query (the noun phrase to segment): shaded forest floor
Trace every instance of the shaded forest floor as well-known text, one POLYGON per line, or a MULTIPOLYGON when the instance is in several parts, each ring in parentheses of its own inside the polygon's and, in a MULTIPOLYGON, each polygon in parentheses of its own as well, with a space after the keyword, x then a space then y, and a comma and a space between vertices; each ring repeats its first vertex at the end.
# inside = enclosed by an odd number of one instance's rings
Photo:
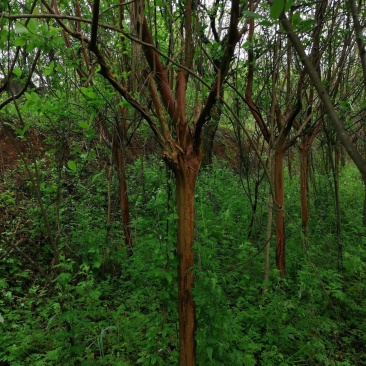
MULTIPOLYGON (((108 178, 107 170, 87 156, 79 163, 80 169, 75 173, 63 171, 60 182, 57 168, 48 164, 47 153, 37 161, 42 175, 40 188, 47 213, 61 256, 60 265, 54 266, 54 257, 34 191, 21 165, 3 170, 0 196, 1 226, 0 261, 0 365, 177 365, 176 241, 173 177, 162 162, 154 156, 131 163, 128 173, 134 247, 133 255, 129 256, 123 244, 115 174, 108 178), (107 209, 112 213, 107 221, 107 209)), ((198 365, 363 365, 366 361, 364 345, 366 341, 365 260, 366 229, 361 226, 363 188, 355 168, 346 164, 340 171, 342 227, 341 237, 336 231, 332 180, 327 172, 313 174, 310 185, 310 208, 309 239, 302 237, 298 175, 286 176, 287 277, 281 280, 274 266, 274 252, 272 239, 270 280, 263 282, 265 231, 267 219, 268 188, 264 182, 259 186, 257 210, 251 227, 253 211, 249 198, 253 199, 253 179, 240 176, 222 160, 215 160, 213 169, 201 172, 196 193, 195 294, 198 325, 196 334, 198 365)))

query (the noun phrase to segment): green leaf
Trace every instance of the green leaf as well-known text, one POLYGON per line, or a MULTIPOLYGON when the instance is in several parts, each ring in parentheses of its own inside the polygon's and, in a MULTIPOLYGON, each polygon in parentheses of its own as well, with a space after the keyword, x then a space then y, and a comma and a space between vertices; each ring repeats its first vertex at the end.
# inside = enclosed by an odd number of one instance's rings
POLYGON ((90 126, 87 122, 83 121, 79 122, 78 121, 78 125, 82 128, 85 129, 89 129, 90 127, 90 126))
POLYGON ((7 28, 3 28, 1 32, 0 33, 0 37, 1 41, 6 41, 8 40, 8 36, 9 32, 7 28))
POLYGON ((87 137, 89 138, 94 136, 95 134, 95 130, 91 128, 87 130, 86 133, 86 137, 87 137))
POLYGON ((348 101, 338 101, 339 108, 344 111, 347 112, 351 111, 352 108, 351 105, 348 101))
POLYGON ((213 353, 213 348, 211 347, 207 347, 206 350, 208 357, 209 358, 212 363, 213 361, 212 357, 213 353))
POLYGON ((24 133, 22 129, 16 128, 15 129, 16 133, 21 137, 23 137, 24 133))
POLYGON ((22 36, 21 37, 17 37, 14 41, 14 45, 18 47, 23 47, 26 43, 26 38, 22 36))
POLYGON ((247 41, 243 43, 242 48, 248 48, 254 43, 248 40, 247 41))
POLYGON ((81 87, 81 89, 82 93, 88 97, 88 98, 92 99, 96 99, 97 95, 93 90, 91 87, 85 88, 87 87, 81 87))
POLYGON ((22 23, 18 22, 15 25, 15 29, 17 33, 22 35, 29 34, 29 31, 22 23))
POLYGON ((261 19, 264 17, 262 15, 251 11, 243 11, 243 16, 248 17, 246 18, 261 19))
POLYGON ((274 0, 271 6, 270 11, 270 16, 274 19, 278 20, 280 16, 285 7, 285 0, 274 0))
POLYGON ((22 135, 24 135, 27 130, 28 130, 32 123, 33 122, 27 122, 23 129, 23 131, 22 135))
POLYGON ((67 165, 70 170, 75 172, 77 169, 76 164, 73 160, 69 160, 67 164, 67 165))
POLYGON ((315 20, 313 19, 308 19, 300 22, 299 26, 301 27, 301 31, 304 32, 310 31, 312 29, 315 24, 315 20))
POLYGON ((4 323, 4 318, 0 313, 0 323, 4 323))
POLYGON ((293 3, 293 0, 288 0, 287 2, 286 0, 285 7, 284 11, 287 12, 289 10, 290 10, 291 7, 293 3))
POLYGON ((120 106, 128 108, 131 108, 131 106, 129 102, 125 100, 122 100, 119 104, 120 106))
POLYGON ((20 77, 22 73, 22 70, 18 67, 17 67, 13 69, 13 73, 18 77, 20 77))
POLYGON ((54 61, 51 61, 49 65, 45 67, 45 74, 46 76, 50 76, 52 73, 54 69, 55 65, 54 61))
POLYGON ((36 19, 32 18, 33 19, 30 19, 27 25, 27 29, 28 28, 30 32, 35 33, 36 33, 38 27, 38 23, 36 19))
POLYGON ((268 20, 265 20, 261 21, 257 24, 264 26, 271 26, 274 24, 270 21, 268 20))
POLYGON ((297 12, 292 15, 292 20, 291 18, 292 23, 294 26, 298 25, 301 20, 300 14, 301 13, 297 12))
POLYGON ((29 53, 33 51, 36 47, 37 46, 34 42, 30 42, 27 46, 26 48, 26 52, 30 52, 29 53))
POLYGON ((38 94, 34 92, 28 93, 26 91, 25 96, 27 100, 27 101, 25 105, 27 108, 33 106, 41 106, 42 102, 42 100, 38 94))

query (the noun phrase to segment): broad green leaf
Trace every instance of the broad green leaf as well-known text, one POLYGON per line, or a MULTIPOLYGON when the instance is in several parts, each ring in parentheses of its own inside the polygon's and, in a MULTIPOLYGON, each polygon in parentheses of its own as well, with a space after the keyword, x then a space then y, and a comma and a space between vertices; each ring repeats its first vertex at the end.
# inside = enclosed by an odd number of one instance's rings
POLYGON ((311 30, 315 24, 315 20, 313 19, 308 19, 301 21, 299 24, 300 27, 302 32, 306 32, 311 30))
POLYGON ((301 20, 300 14, 301 13, 297 12, 292 15, 292 19, 291 20, 293 25, 296 26, 301 20))
POLYGON ((22 35, 29 34, 29 31, 22 23, 18 22, 15 25, 15 29, 17 33, 22 35))
POLYGON ((23 137, 24 133, 22 129, 16 128, 15 129, 16 133, 21 137, 23 137))
POLYGON ((271 6, 270 11, 270 16, 274 19, 278 20, 280 16, 285 7, 285 0, 274 0, 271 6))
POLYGON ((81 89, 82 93, 91 99, 96 99, 97 95, 96 94, 92 89, 91 87, 85 88, 87 87, 81 87, 81 89))
POLYGON ((36 33, 38 27, 38 23, 36 19, 32 18, 33 19, 30 19, 27 25, 27 29, 28 28, 30 32, 35 33, 36 33))
POLYGON ((246 18, 261 19, 263 18, 263 16, 257 13, 250 11, 243 11, 243 16, 248 17, 246 18))
POLYGON ((85 129, 89 129, 90 127, 90 126, 87 122, 83 121, 79 122, 78 121, 78 125, 82 128, 85 129))
POLYGON ((27 45, 26 50, 28 52, 32 52, 36 47, 37 45, 33 42, 31 42, 27 45))
POLYGON ((248 40, 247 41, 243 43, 242 48, 248 48, 254 43, 248 40))
POLYGON ((119 104, 120 106, 128 108, 132 108, 129 102, 125 100, 122 100, 119 104))
POLYGON ((27 100, 28 101, 35 104, 40 102, 41 100, 40 96, 36 93, 35 92, 27 93, 26 91, 25 96, 27 100))
POLYGON ((19 67, 15 67, 13 70, 13 73, 18 77, 20 77, 22 73, 22 71, 19 67))
POLYGON ((95 92, 91 91, 90 90, 87 94, 87 96, 91 99, 95 99, 97 98, 97 94, 95 92))
POLYGON ((76 164, 73 160, 69 160, 67 164, 67 165, 70 170, 75 172, 77 168, 76 165, 76 164))
POLYGON ((23 36, 19 37, 17 37, 14 41, 14 45, 18 47, 19 45, 19 47, 23 47, 26 43, 26 38, 23 36))
POLYGON ((7 41, 8 39, 8 35, 9 33, 7 28, 3 28, 1 32, 0 33, 0 40, 3 41, 7 41))
POLYGON ((290 10, 291 7, 293 3, 293 0, 288 0, 287 2, 286 0, 285 7, 284 11, 287 12, 289 10, 290 10))
POLYGON ((45 74, 46 76, 50 76, 52 73, 54 69, 55 65, 54 61, 51 61, 49 65, 45 67, 45 74))
POLYGON ((0 313, 0 323, 4 323, 4 318, 0 313))
POLYGON ((274 24, 270 21, 268 20, 265 20, 261 21, 257 24, 264 26, 271 26, 274 24))

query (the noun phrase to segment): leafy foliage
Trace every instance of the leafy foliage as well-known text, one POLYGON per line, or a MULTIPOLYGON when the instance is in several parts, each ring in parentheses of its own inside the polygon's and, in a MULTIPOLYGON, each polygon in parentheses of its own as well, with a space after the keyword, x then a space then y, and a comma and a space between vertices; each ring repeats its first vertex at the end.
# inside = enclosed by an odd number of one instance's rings
MULTIPOLYGON (((130 198, 132 204, 133 230, 137 233, 133 256, 129 257, 121 247, 121 229, 118 221, 114 222, 107 237, 107 227, 104 219, 105 191, 104 176, 100 173, 85 181, 75 176, 68 176, 68 186, 75 184, 72 194, 66 194, 60 204, 61 222, 64 227, 60 247, 62 254, 60 265, 52 271, 48 268, 40 219, 34 208, 24 214, 39 219, 29 220, 27 246, 38 241, 42 247, 32 257, 46 272, 57 274, 48 281, 37 274, 37 266, 13 255, 1 259, 1 338, 0 359, 3 364, 72 365, 76 363, 106 365, 164 365, 177 363, 177 333, 175 231, 174 196, 171 191, 173 178, 153 156, 145 162, 143 172, 139 159, 129 168, 129 178, 132 188, 130 198), (145 193, 138 188, 137 181, 144 182, 145 193)), ((300 236, 294 231, 288 242, 290 257, 291 276, 285 280, 278 277, 277 271, 271 271, 269 283, 261 282, 263 255, 260 250, 264 239, 263 234, 250 242, 245 239, 246 228, 243 224, 251 215, 249 203, 237 175, 216 163, 213 171, 200 174, 196 199, 197 235, 196 246, 195 289, 198 323, 197 333, 198 363, 214 365, 275 365, 320 364, 334 365, 361 364, 366 356, 363 350, 366 331, 363 320, 365 316, 365 272, 366 253, 359 239, 363 229, 351 222, 344 229, 344 247, 343 268, 340 273, 334 264, 337 257, 336 237, 330 233, 325 241, 321 240, 332 224, 321 218, 330 208, 326 205, 313 211, 312 234, 304 248, 300 236)), ((359 189, 348 190, 349 186, 358 185, 353 167, 346 167, 340 176, 345 197, 343 201, 345 215, 353 215, 351 202, 358 199, 359 189)), ((288 179, 289 195, 297 196, 295 177, 288 179)), ((43 188, 44 199, 52 201, 54 192, 43 188)), ((289 212, 298 212, 297 201, 290 201, 289 212)), ((10 199, 9 189, 2 194, 2 201, 10 199)), ((14 205, 6 210, 17 210, 14 205)), ((21 194, 15 190, 18 201, 21 194)))

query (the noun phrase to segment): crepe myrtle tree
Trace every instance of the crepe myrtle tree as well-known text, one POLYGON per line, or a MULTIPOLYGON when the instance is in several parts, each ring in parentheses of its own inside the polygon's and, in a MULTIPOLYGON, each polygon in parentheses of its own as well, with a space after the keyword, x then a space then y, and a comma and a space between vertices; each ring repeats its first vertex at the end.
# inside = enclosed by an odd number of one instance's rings
MULTIPOLYGON (((194 199, 195 185, 202 159, 201 146, 205 123, 209 120, 212 109, 220 98, 222 85, 230 69, 231 62, 235 55, 235 48, 246 28, 240 25, 240 0, 232 0, 226 4, 227 14, 227 36, 221 58, 214 69, 210 85, 195 73, 195 52, 199 38, 202 34, 199 17, 205 18, 203 13, 197 10, 197 2, 190 0, 177 5, 171 4, 170 9, 180 14, 175 19, 170 11, 171 20, 175 25, 174 33, 176 50, 174 57, 169 57, 159 50, 157 43, 157 30, 156 7, 141 0, 125 3, 121 0, 116 4, 96 0, 92 3, 64 4, 42 0, 42 6, 32 14, 2 14, 9 19, 14 20, 30 18, 45 19, 45 24, 59 27, 63 37, 86 48, 82 51, 89 53, 99 73, 123 98, 124 103, 141 115, 154 134, 161 148, 162 158, 175 174, 176 180, 176 206, 178 217, 177 227, 178 279, 179 349, 179 365, 195 365, 195 331, 196 327, 195 304, 192 294, 194 283, 193 269, 194 263, 193 243, 194 239, 194 199), (116 63, 126 60, 126 52, 129 57, 137 57, 132 54, 137 44, 144 58, 144 67, 139 68, 141 74, 131 75, 142 81, 138 92, 123 81, 126 76, 118 74, 116 63), (194 113, 186 107, 192 99, 187 93, 199 87, 208 89, 193 108, 194 113), (115 12, 127 14, 128 19, 116 25, 112 20, 115 12), (127 47, 116 47, 116 40, 127 43, 127 47)), ((85 78, 93 79, 96 68, 92 67, 93 73, 87 70, 85 78)), ((166 8, 162 7, 159 11, 163 12, 166 8)))

